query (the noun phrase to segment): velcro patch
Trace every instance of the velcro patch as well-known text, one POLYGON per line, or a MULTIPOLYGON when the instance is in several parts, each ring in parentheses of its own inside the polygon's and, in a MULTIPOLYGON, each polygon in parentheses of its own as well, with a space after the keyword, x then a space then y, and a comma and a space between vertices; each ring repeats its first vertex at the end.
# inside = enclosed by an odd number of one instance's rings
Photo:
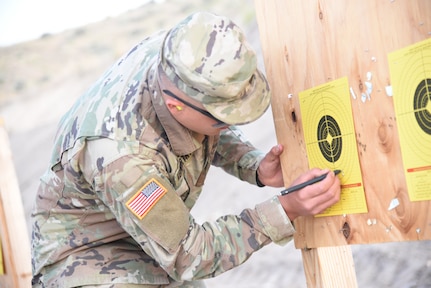
POLYGON ((163 196, 168 190, 156 180, 152 178, 135 193, 126 203, 127 208, 135 215, 141 220, 145 217, 145 216, 151 209, 163 196))

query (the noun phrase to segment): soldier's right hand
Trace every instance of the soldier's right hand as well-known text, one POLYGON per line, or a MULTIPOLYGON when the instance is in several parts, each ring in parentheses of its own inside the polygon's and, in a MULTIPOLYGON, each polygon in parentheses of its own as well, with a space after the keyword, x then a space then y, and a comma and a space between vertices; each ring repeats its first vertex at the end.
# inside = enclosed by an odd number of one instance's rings
POLYGON ((321 181, 303 188, 297 191, 282 196, 278 196, 281 204, 290 220, 292 221, 300 216, 316 215, 322 212, 327 208, 338 202, 340 197, 340 180, 331 170, 327 169, 322 170, 317 168, 308 171, 297 178, 292 184, 293 186, 304 182, 327 173, 329 174, 321 181))

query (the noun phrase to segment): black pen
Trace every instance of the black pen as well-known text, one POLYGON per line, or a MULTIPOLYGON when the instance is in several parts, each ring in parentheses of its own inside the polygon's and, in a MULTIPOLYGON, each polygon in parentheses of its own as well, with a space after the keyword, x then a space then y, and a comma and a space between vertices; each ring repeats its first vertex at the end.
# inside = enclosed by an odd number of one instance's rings
MULTIPOLYGON (((280 194, 283 195, 294 192, 303 188, 309 185, 311 185, 318 182, 323 180, 327 175, 327 173, 320 176, 314 178, 305 182, 291 187, 281 191, 280 194)), ((334 170, 335 175, 338 175, 341 171, 342 170, 334 170)))

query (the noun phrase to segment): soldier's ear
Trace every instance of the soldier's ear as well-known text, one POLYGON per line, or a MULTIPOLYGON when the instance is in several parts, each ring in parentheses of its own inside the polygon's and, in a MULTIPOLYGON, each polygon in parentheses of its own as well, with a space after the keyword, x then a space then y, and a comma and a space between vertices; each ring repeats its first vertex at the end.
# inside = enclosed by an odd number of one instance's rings
POLYGON ((169 98, 168 97, 165 101, 166 105, 168 109, 171 113, 176 113, 183 110, 184 109, 184 105, 182 102, 175 99, 169 98))

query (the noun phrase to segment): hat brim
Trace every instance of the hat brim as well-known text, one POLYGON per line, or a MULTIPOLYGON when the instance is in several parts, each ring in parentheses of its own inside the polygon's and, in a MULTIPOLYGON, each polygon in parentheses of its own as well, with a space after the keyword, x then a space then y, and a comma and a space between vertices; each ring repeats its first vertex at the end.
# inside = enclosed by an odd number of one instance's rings
POLYGON ((225 101, 213 103, 203 104, 204 106, 213 116, 221 121, 230 125, 243 125, 255 121, 264 114, 270 105, 271 95, 270 89, 265 77, 257 68, 256 71, 251 78, 250 84, 245 91, 244 96, 237 98, 233 101, 225 101))

